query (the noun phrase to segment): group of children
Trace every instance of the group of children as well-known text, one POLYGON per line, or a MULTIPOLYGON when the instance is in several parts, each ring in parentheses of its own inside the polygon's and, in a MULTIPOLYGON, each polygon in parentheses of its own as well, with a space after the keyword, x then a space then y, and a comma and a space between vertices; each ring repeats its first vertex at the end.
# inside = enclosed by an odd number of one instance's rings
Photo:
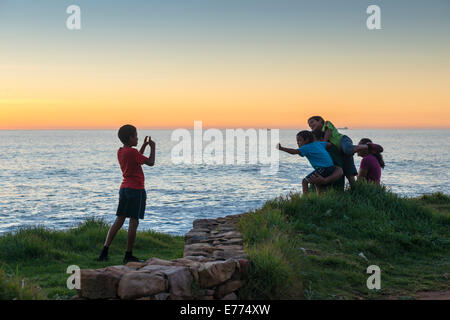
POLYGON ((382 156, 383 148, 379 145, 375 144, 369 139, 365 138, 360 141, 358 145, 353 145, 352 139, 345 135, 342 135, 330 121, 325 121, 321 116, 313 116, 308 119, 308 124, 312 131, 305 130, 298 133, 297 138, 298 149, 286 148, 278 144, 277 148, 282 151, 292 154, 296 154, 307 158, 315 170, 306 176, 302 182, 303 193, 309 193, 309 184, 313 185, 319 193, 339 179, 344 175, 352 188, 354 184, 356 175, 360 179, 380 184, 381 172, 381 168, 384 168, 384 162, 382 156), (355 165, 353 157, 356 152, 362 159, 359 171, 357 171, 355 165))
MULTIPOLYGON (((278 149, 291 154, 297 154, 308 159, 315 170, 306 176, 302 182, 303 193, 309 193, 309 184, 313 184, 319 193, 339 179, 343 180, 344 174, 352 187, 355 182, 355 176, 379 184, 381 173, 384 164, 381 154, 383 148, 368 139, 363 139, 355 146, 349 137, 340 133, 330 121, 325 121, 321 116, 315 116, 308 119, 308 124, 311 130, 300 131, 297 135, 298 149, 285 148, 278 144, 278 149), (355 166, 353 158, 354 152, 363 158, 358 172, 355 166)), ((155 160, 155 143, 150 137, 146 137, 140 150, 135 149, 138 143, 137 129, 131 125, 123 125, 118 132, 118 137, 124 145, 117 150, 117 156, 123 175, 123 179, 119 193, 119 202, 115 221, 109 230, 101 253, 97 260, 102 261, 108 260, 108 248, 127 217, 130 218, 128 231, 127 248, 123 262, 142 262, 139 258, 133 256, 132 251, 136 236, 136 232, 140 219, 144 218, 146 202, 146 195, 142 165, 154 166, 155 160), (147 145, 151 148, 149 158, 143 155, 147 145)))

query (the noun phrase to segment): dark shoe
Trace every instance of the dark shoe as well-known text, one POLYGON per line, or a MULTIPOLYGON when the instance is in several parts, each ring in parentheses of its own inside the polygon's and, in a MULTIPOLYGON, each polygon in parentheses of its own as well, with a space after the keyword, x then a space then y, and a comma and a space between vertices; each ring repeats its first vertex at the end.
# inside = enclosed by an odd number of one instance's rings
POLYGON ((130 255, 131 256, 125 256, 123 260, 124 265, 125 264, 129 262, 144 262, 144 260, 142 260, 134 256, 130 255))
POLYGON ((97 259, 97 261, 108 261, 109 259, 107 254, 103 254, 103 252, 97 259))
POLYGON ((97 261, 107 261, 108 259, 108 247, 104 247, 101 253, 97 259, 97 261))
POLYGON ((380 145, 372 143, 368 143, 367 146, 368 144, 368 149, 369 153, 382 153, 383 151, 383 147, 380 145))

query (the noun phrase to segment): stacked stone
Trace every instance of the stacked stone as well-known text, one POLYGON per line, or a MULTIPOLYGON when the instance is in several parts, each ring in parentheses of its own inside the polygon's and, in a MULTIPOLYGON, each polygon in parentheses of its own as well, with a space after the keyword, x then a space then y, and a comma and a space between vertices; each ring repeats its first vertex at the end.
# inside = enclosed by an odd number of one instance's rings
POLYGON ((81 287, 78 291, 78 298, 93 299, 116 299, 177 300, 182 299, 197 300, 210 300, 217 299, 232 300, 238 298, 238 290, 243 286, 248 274, 249 264, 248 257, 243 250, 241 234, 236 231, 236 221, 242 215, 234 215, 223 218, 194 220, 193 228, 185 236, 184 257, 169 261, 156 258, 152 258, 143 263, 131 262, 126 265, 108 267, 100 269, 89 269, 81 270, 81 287))

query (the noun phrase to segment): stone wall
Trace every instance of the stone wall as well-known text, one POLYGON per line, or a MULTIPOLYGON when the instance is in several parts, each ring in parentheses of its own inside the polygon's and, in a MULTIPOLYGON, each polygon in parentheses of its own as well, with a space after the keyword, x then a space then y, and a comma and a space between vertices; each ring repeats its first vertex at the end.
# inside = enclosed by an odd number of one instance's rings
POLYGON ((126 299, 171 300, 188 299, 208 300, 219 299, 229 300, 238 299, 238 291, 243 286, 248 274, 249 264, 248 257, 243 250, 241 234, 236 230, 235 225, 241 215, 233 215, 223 218, 194 220, 192 229, 185 236, 184 258, 175 259, 170 261, 156 258, 151 258, 143 263, 131 262, 125 265, 113 266, 100 269, 87 269, 81 270, 81 288, 78 292, 78 298, 91 299, 126 299))

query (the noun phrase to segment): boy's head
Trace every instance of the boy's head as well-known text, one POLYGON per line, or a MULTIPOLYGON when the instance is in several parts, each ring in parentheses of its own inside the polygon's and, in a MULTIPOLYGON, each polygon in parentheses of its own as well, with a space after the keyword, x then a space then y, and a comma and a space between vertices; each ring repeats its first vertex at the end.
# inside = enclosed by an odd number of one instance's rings
POLYGON ((312 131, 316 131, 321 130, 325 123, 324 119, 320 116, 313 116, 308 119, 308 124, 312 131))
POLYGON ((133 146, 137 146, 138 140, 136 127, 127 124, 127 125, 122 126, 118 131, 118 136, 121 141, 124 145, 133 146))
POLYGON ((312 142, 314 142, 314 136, 312 132, 310 131, 305 130, 298 132, 296 137, 298 146, 301 147, 306 144, 308 144, 312 142))

